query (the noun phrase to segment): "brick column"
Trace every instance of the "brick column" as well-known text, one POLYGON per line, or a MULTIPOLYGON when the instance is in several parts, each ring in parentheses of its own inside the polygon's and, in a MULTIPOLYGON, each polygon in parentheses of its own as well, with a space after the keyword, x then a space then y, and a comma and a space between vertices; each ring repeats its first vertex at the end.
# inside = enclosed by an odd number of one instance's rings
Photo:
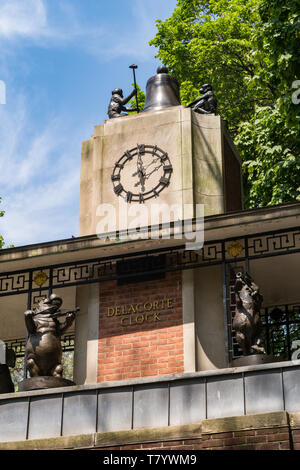
POLYGON ((121 380, 142 377, 184 373, 183 325, 182 304, 182 272, 166 273, 165 279, 149 281, 119 286, 116 281, 108 281, 100 284, 100 307, 98 353, 98 382, 121 380))

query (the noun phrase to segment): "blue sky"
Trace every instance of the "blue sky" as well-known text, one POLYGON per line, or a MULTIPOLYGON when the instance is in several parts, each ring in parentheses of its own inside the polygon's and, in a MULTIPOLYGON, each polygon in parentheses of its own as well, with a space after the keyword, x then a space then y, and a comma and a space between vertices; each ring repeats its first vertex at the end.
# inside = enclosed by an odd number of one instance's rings
POLYGON ((143 90, 148 78, 154 74, 159 63, 154 57, 157 51, 147 43, 156 33, 155 20, 168 18, 176 6, 176 0, 40 0, 0 0, 0 79, 6 85, 6 104, 0 104, 0 194, 2 201, 0 208, 7 213, 0 220, 0 232, 7 243, 12 243, 17 246, 78 236, 80 164, 81 142, 93 135, 93 126, 104 122, 112 89, 119 86, 126 93, 131 92, 132 72, 128 67, 133 63, 138 64, 137 80, 143 90))

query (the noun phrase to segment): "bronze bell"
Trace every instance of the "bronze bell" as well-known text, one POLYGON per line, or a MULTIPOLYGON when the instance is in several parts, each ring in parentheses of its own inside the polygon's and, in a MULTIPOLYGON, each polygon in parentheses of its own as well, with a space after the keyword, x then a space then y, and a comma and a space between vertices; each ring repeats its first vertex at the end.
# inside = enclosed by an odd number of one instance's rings
POLYGON ((181 104, 180 98, 180 94, 179 85, 176 79, 172 76, 168 74, 168 69, 164 66, 160 66, 157 70, 157 74, 151 77, 148 81, 146 87, 146 97, 143 112, 158 110, 169 107, 173 106, 177 106, 181 104))

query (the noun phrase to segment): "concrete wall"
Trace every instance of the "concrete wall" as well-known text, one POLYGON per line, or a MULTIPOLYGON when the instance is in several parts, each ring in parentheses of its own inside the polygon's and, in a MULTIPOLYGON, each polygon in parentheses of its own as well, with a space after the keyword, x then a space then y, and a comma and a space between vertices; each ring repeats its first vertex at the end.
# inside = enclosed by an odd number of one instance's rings
MULTIPOLYGON (((133 224, 135 217, 134 212, 146 208, 150 211, 145 216, 142 226, 151 225, 150 208, 154 204, 178 205, 182 212, 185 204, 204 204, 205 215, 220 214, 225 212, 225 190, 226 184, 225 166, 229 160, 224 158, 224 139, 225 131, 223 122, 220 116, 198 114, 182 106, 177 106, 158 111, 149 112, 105 121, 103 125, 95 126, 95 135, 82 144, 80 207, 80 236, 97 233, 97 224, 102 218, 96 214, 99 204, 110 204, 115 207, 117 218, 117 229, 126 229, 133 224), (162 191, 157 199, 148 199, 144 204, 134 203, 128 204, 114 193, 111 178, 115 164, 127 150, 135 148, 137 144, 156 145, 168 154, 173 169, 169 186, 162 191), (124 212, 128 214, 128 220, 124 220, 124 212)), ((194 217, 195 211, 192 206, 189 211, 179 215, 171 216, 171 220, 194 217)), ((121 181, 124 187, 132 185, 132 170, 126 177, 126 172, 122 169, 125 180, 121 181)), ((240 174, 231 175, 230 184, 241 188, 240 174)), ((239 158, 236 152, 230 151, 238 166, 240 166, 239 158)), ((133 192, 139 192, 136 188, 133 192)))
POLYGON ((200 115, 196 113, 192 113, 192 128, 193 150, 193 165, 194 187, 195 202, 201 204, 205 204, 205 215, 211 215, 225 212, 225 199, 224 195, 225 191, 225 186, 223 169, 224 165, 223 159, 222 136, 222 126, 220 117, 200 115))
MULTIPOLYGON (((216 431, 212 420, 225 419, 232 424, 241 422, 241 417, 249 418, 258 413, 273 413, 285 411, 292 413, 300 412, 299 394, 300 390, 300 360, 281 363, 216 371, 177 375, 152 379, 145 379, 117 382, 113 383, 30 392, 22 392, 0 396, 0 442, 22 441, 26 439, 54 438, 93 433, 109 433, 127 431, 141 432, 145 429, 192 425, 206 420, 210 421, 210 432, 216 431)), ((256 419, 257 427, 260 419, 256 419)), ((256 424, 253 419, 252 428, 256 424)), ((209 427, 207 422, 206 432, 209 427)))
MULTIPOLYGON (((163 204, 179 204, 180 208, 185 203, 193 204, 192 155, 190 121, 190 111, 178 106, 161 111, 144 113, 105 121, 103 125, 95 126, 95 135, 89 140, 83 143, 82 150, 81 174, 80 221, 79 235, 84 235, 97 233, 96 227, 100 218, 96 216, 97 205, 105 203, 113 205, 116 210, 118 224, 117 229, 126 229, 129 223, 119 220, 119 214, 123 215, 124 210, 135 207, 138 211, 140 203, 123 204, 121 209, 118 205, 124 201, 114 193, 111 178, 115 164, 127 150, 134 148, 139 144, 156 145, 168 153, 173 167, 173 171, 169 187, 162 191, 158 200, 149 199, 142 207, 150 207, 153 202, 163 204)), ((151 221, 147 219, 143 225, 149 225, 151 221)), ((129 222, 134 218, 129 216, 129 222)))
POLYGON ((300 303, 299 279, 300 253, 294 253, 291 255, 285 255, 269 258, 258 259, 250 261, 250 272, 255 282, 259 285, 261 293, 264 296, 263 307, 292 303, 300 303))
POLYGON ((224 316, 223 297, 222 266, 211 266, 194 270, 195 317, 196 339, 196 366, 198 371, 205 370, 209 370, 227 367, 226 361, 224 316))
POLYGON ((88 384, 97 382, 98 350, 99 307, 99 284, 90 284, 80 287, 78 287, 76 293, 76 303, 80 310, 76 317, 75 343, 74 360, 74 382, 77 384, 88 384))

